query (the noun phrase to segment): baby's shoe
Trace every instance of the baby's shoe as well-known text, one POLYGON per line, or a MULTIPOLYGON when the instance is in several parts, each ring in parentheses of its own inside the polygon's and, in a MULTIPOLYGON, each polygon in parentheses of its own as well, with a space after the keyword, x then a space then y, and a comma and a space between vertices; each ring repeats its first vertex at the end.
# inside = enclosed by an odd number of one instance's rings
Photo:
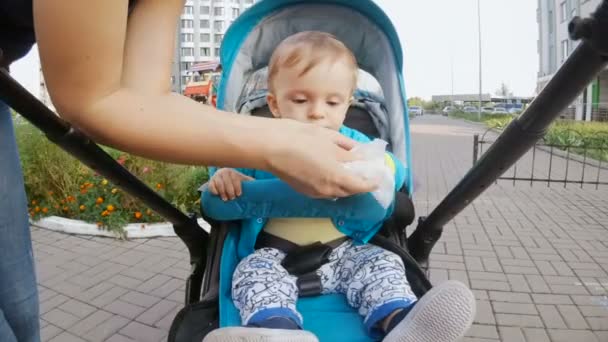
POLYGON ((470 327, 474 319, 476 310, 476 302, 473 294, 463 283, 451 280, 434 287, 422 297, 398 324, 389 324, 393 327, 383 340, 383 342, 450 342, 457 341, 470 327))

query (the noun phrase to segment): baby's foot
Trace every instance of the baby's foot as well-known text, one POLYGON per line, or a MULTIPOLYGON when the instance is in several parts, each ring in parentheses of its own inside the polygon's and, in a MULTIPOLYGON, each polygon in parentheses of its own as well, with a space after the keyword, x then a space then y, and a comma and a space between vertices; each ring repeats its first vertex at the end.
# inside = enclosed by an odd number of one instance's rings
POLYGON ((476 303, 473 293, 462 283, 451 280, 434 287, 422 297, 400 322, 388 333, 382 342, 452 342, 463 336, 472 324, 475 314, 476 303))

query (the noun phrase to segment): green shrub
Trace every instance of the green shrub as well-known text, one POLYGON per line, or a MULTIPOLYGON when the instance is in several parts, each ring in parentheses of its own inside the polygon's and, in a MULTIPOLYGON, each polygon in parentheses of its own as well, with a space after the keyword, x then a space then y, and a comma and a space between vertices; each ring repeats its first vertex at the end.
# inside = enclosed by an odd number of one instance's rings
MULTIPOLYGON (((102 177, 89 169, 74 158, 46 139, 43 134, 29 123, 16 121, 15 127, 25 181, 25 186, 29 201, 30 216, 35 219, 51 215, 56 215, 96 223, 100 227, 115 232, 119 236, 124 237, 123 226, 130 222, 159 222, 164 220, 136 199, 124 193, 102 177)), ((132 173, 182 211, 193 212, 198 210, 199 202, 197 188, 208 179, 208 171, 206 167, 198 167, 169 164, 134 156, 109 148, 104 148, 107 152, 132 173)))

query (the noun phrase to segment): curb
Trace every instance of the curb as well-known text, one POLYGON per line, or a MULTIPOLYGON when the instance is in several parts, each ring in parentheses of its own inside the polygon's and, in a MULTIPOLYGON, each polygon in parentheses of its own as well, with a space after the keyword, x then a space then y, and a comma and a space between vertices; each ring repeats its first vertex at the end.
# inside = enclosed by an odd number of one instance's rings
MULTIPOLYGON (((70 234, 108 237, 117 238, 116 233, 109 231, 99 229, 96 224, 88 223, 83 221, 64 218, 56 216, 51 216, 35 221, 30 221, 32 227, 70 234)), ((162 223, 137 223, 129 224, 123 228, 128 239, 137 238, 175 237, 176 237, 172 224, 167 222, 162 223)), ((207 222, 202 219, 197 219, 198 223, 205 231, 209 232, 210 226, 207 222)))

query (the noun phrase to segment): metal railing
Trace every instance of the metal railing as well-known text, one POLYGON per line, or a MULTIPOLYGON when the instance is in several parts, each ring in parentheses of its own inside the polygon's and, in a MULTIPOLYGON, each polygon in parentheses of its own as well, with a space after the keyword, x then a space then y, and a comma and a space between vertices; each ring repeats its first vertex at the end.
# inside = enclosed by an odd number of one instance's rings
MULTIPOLYGON (((561 184, 565 187, 569 184, 578 184, 582 189, 584 185, 592 185, 597 189, 601 186, 608 185, 608 132, 601 132, 584 135, 574 129, 565 129, 557 136, 546 135, 534 145, 532 149, 508 170, 497 179, 499 180, 512 181, 514 186, 518 182, 529 182, 530 186, 536 183, 543 183, 549 186, 555 183, 561 184)), ((495 130, 491 128, 481 135, 474 134, 473 159, 474 165, 484 153, 496 140, 488 135, 494 135, 495 130)))

